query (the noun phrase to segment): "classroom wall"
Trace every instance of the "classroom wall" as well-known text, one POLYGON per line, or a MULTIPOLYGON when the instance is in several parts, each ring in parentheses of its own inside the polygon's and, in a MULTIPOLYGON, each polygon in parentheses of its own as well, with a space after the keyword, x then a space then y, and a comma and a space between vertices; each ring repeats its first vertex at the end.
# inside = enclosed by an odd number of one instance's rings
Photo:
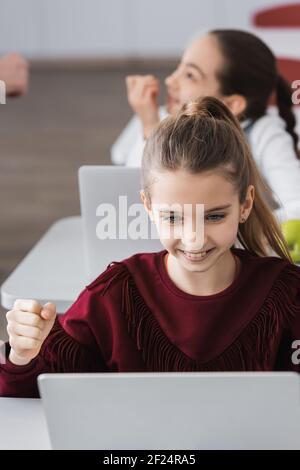
POLYGON ((195 32, 217 27, 226 27, 249 28, 251 24, 251 15, 258 9, 278 4, 287 4, 292 2, 285 0, 212 0, 133 0, 0 0, 0 54, 13 50, 19 51, 31 58, 39 59, 72 57, 83 58, 171 57, 179 55, 184 45, 195 32))

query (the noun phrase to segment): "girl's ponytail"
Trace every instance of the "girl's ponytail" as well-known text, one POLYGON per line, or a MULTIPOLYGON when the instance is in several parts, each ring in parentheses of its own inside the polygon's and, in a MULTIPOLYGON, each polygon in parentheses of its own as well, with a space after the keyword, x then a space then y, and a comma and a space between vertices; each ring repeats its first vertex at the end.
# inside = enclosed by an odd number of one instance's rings
POLYGON ((194 118, 196 122, 200 119, 202 122, 217 123, 224 122, 229 126, 234 128, 238 133, 241 133, 241 129, 239 121, 237 117, 233 115, 227 106, 217 99, 212 97, 207 96, 193 101, 189 101, 185 103, 177 114, 177 120, 181 121, 187 118, 194 118))
POLYGON ((184 116, 191 117, 193 116, 199 118, 213 118, 217 120, 225 121, 231 124, 234 124, 240 130, 239 122, 233 115, 230 111, 229 108, 224 105, 220 105, 220 101, 211 97, 204 97, 194 101, 189 101, 184 104, 178 115, 180 117, 184 116))
POLYGON ((255 191, 255 195, 252 209, 246 222, 239 225, 238 240, 244 248, 260 256, 269 256, 273 253, 278 255, 281 258, 291 262, 291 260, 287 245, 278 222, 265 201, 266 198, 270 200, 272 196, 272 192, 261 176, 256 166, 247 143, 245 143, 245 151, 244 153, 249 174, 249 183, 254 185, 255 191))
POLYGON ((279 74, 277 77, 276 89, 277 97, 277 104, 279 111, 279 115, 283 118, 286 123, 286 129, 293 138, 295 150, 298 157, 299 157, 298 144, 298 136, 294 129, 296 125, 296 121, 295 116, 292 110, 291 94, 291 90, 290 86, 286 80, 279 74))

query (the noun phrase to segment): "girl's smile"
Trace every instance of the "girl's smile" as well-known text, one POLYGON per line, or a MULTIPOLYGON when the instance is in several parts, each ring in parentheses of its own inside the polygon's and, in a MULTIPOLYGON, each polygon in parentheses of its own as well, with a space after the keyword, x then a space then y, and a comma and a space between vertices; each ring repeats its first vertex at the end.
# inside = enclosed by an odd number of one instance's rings
POLYGON ((182 253, 186 260, 193 263, 203 262, 212 252, 215 249, 213 248, 203 251, 193 252, 178 249, 178 251, 182 253))

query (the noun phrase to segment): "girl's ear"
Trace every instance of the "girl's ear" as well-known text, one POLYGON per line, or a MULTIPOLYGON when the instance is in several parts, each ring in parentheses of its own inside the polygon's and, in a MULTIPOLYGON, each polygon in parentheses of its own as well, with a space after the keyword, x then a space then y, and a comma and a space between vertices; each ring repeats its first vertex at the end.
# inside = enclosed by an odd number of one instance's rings
POLYGON ((246 197, 244 202, 241 206, 241 219, 245 222, 246 220, 249 216, 251 212, 253 205, 255 194, 255 189, 253 185, 249 185, 247 190, 246 197))
POLYGON ((145 209, 149 216, 152 221, 153 219, 153 213, 151 208, 151 204, 150 206, 149 201, 145 194, 144 190, 142 189, 140 192, 140 194, 141 200, 143 204, 145 209))
POLYGON ((238 116, 244 113, 245 109, 246 109, 247 103, 246 98, 241 95, 237 94, 232 95, 223 97, 222 101, 224 102, 224 103, 230 110, 234 116, 238 116))

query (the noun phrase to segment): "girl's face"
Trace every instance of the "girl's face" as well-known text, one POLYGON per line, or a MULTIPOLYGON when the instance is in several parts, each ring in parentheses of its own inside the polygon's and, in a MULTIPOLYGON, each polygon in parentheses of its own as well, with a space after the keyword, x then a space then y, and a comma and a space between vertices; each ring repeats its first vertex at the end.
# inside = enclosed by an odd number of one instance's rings
POLYGON ((165 81, 168 93, 166 106, 169 113, 174 114, 181 108, 184 103, 202 96, 212 96, 221 99, 223 98, 219 91, 220 85, 217 78, 217 71, 223 67, 224 63, 224 59, 222 55, 216 39, 214 36, 208 34, 195 40, 186 50, 178 67, 171 75, 167 77, 165 81))
POLYGON ((190 272, 205 272, 214 268, 224 255, 229 254, 229 250, 235 242, 241 217, 247 218, 251 210, 253 202, 253 186, 249 186, 244 204, 240 204, 238 195, 232 183, 225 179, 221 173, 214 171, 207 171, 197 174, 190 174, 183 170, 153 172, 154 179, 151 188, 151 206, 148 206, 144 193, 141 193, 144 204, 151 218, 155 221, 161 242, 165 248, 181 267, 190 272), (196 206, 204 204, 204 217, 197 221, 196 206), (192 207, 192 211, 185 212, 184 207, 192 207), (202 230, 202 234, 198 233, 197 229, 202 230))

